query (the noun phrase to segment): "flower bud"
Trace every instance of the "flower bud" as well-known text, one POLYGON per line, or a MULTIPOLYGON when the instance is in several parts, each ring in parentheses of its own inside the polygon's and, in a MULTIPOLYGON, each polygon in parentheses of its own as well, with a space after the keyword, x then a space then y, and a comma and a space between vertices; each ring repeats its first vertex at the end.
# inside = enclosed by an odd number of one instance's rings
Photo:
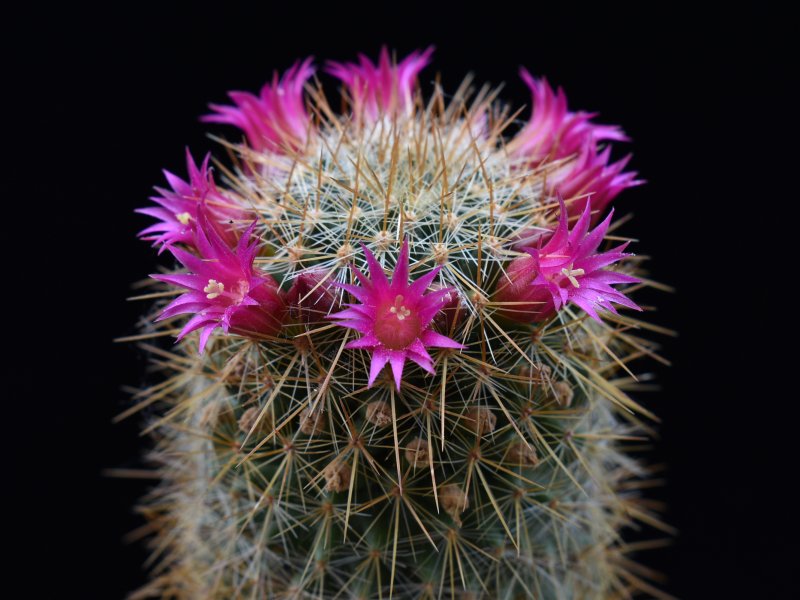
POLYGON ((514 259, 506 268, 506 275, 499 278, 491 302, 499 303, 498 314, 510 320, 525 323, 535 321, 542 321, 556 313, 551 293, 545 287, 532 285, 538 274, 533 257, 525 255, 514 259))
POLYGON ((333 310, 337 303, 336 296, 330 278, 325 281, 326 273, 321 270, 310 270, 302 273, 296 277, 286 296, 290 317, 307 323, 320 321, 333 310))
MULTIPOLYGON (((453 288, 447 288, 447 292, 442 299, 442 307, 433 319, 433 324, 437 331, 445 335, 449 335, 455 331, 461 323, 467 313, 466 307, 460 294, 453 288)), ((438 291, 446 287, 439 284, 432 284, 429 289, 433 291, 438 291)))
POLYGON ((241 305, 230 315, 230 332, 246 336, 274 336, 279 333, 286 313, 286 307, 285 300, 275 280, 270 275, 262 274, 263 282, 250 290, 249 295, 258 304, 250 305, 241 305))

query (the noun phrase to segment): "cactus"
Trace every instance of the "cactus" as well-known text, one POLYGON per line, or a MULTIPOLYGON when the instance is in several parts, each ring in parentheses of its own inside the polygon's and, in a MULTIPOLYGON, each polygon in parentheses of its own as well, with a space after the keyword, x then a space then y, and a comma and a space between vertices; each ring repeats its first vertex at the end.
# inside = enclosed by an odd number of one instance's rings
POLYGON ((307 60, 266 84, 259 95, 231 92, 232 105, 213 105, 206 121, 238 127, 245 137, 223 142, 231 161, 198 164, 188 155, 188 181, 167 172, 168 188, 158 188, 154 206, 139 211, 158 220, 140 235, 176 258, 179 268, 152 276, 156 313, 141 336, 162 378, 141 394, 141 406, 151 407, 146 430, 156 440, 150 457, 161 480, 140 506, 152 532, 153 577, 136 598, 543 598, 623 598, 641 591, 658 595, 619 533, 636 522, 662 526, 641 494, 648 470, 630 455, 648 432, 650 413, 625 393, 638 385, 629 362, 654 353, 655 345, 638 334, 649 327, 625 309, 640 310, 628 295, 643 285, 641 262, 608 233, 612 217, 607 204, 623 189, 639 183, 624 161, 610 162, 610 142, 626 140, 619 128, 594 124, 592 114, 568 111, 564 93, 522 71, 533 98, 532 117, 512 135, 518 117, 486 87, 474 94, 467 83, 449 96, 437 86, 426 101, 416 82, 430 58, 431 49, 394 61, 384 49, 378 62, 328 63, 326 71, 341 81, 342 111, 334 110, 307 60), (178 335, 173 348, 149 341, 178 335))

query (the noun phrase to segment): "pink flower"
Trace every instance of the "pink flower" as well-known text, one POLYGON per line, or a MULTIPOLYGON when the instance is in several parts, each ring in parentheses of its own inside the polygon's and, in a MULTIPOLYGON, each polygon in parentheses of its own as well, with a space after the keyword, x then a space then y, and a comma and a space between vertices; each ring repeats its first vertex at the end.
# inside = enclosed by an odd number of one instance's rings
POLYGON ((597 142, 604 140, 627 141, 628 139, 619 127, 593 124, 590 120, 596 114, 583 112, 575 113, 568 111, 566 96, 560 87, 555 92, 544 78, 538 80, 522 67, 520 75, 532 92, 532 115, 528 123, 517 135, 512 143, 512 149, 515 155, 526 157, 534 167, 545 161, 552 161, 572 156, 581 151, 588 141, 593 140, 597 142))
POLYGON ((432 46, 421 52, 415 51, 395 65, 390 57, 388 49, 384 46, 381 50, 377 64, 373 64, 369 58, 360 53, 358 63, 342 63, 329 61, 326 70, 339 79, 347 86, 354 115, 358 118, 374 123, 381 115, 400 116, 408 112, 413 105, 413 92, 419 72, 428 65, 434 49, 432 46))
POLYGON ((235 106, 211 104, 210 108, 216 113, 204 116, 202 121, 228 124, 238 127, 244 132, 252 149, 259 151, 266 150, 278 153, 285 153, 287 149, 294 150, 302 148, 307 141, 310 119, 306 109, 303 91, 305 83, 314 73, 314 68, 311 64, 312 59, 308 58, 304 61, 295 63, 281 78, 275 71, 272 82, 262 87, 259 97, 247 92, 233 91, 228 94, 235 106))
POLYGON ((610 164, 610 146, 599 152, 594 141, 590 141, 583 148, 577 158, 549 176, 549 192, 551 196, 559 196, 567 199, 576 198, 580 199, 569 203, 568 215, 578 215, 588 204, 596 215, 601 214, 615 197, 624 189, 642 184, 644 181, 635 179, 637 172, 622 172, 631 158, 631 154, 618 161, 610 164))
POLYGON ((447 294, 453 290, 446 288, 423 294, 439 272, 440 266, 408 285, 408 244, 405 240, 390 283, 387 279, 382 268, 368 249, 363 247, 369 269, 369 278, 353 267, 352 271, 362 285, 337 284, 355 297, 362 304, 347 304, 348 308, 328 317, 341 320, 336 324, 359 331, 363 335, 358 339, 348 343, 345 348, 359 348, 371 351, 372 355, 368 384, 370 388, 387 362, 391 365, 396 385, 399 390, 405 361, 410 359, 428 372, 433 373, 433 361, 425 347, 455 348, 462 349, 462 345, 430 328, 431 321, 442 308, 447 294))
POLYGON ((617 313, 611 302, 637 310, 642 309, 611 285, 638 282, 636 277, 604 269, 628 255, 623 253, 627 243, 606 252, 596 252, 605 235, 614 211, 590 233, 591 207, 587 205, 573 229, 569 232, 567 211, 564 202, 560 200, 561 209, 558 226, 544 245, 539 248, 524 248, 529 255, 512 260, 493 297, 495 302, 510 304, 500 309, 501 315, 519 322, 542 321, 552 316, 566 304, 573 303, 583 309, 594 319, 599 321, 598 309, 617 313))
POLYGON ((172 253, 191 273, 167 275, 151 275, 154 279, 182 287, 188 290, 169 304, 156 320, 162 320, 181 314, 193 314, 178 336, 178 341, 194 330, 200 329, 199 351, 203 351, 210 334, 219 326, 223 331, 256 338, 275 335, 280 329, 285 310, 285 304, 275 281, 270 275, 254 270, 253 263, 258 247, 258 239, 249 244, 256 222, 251 225, 240 239, 235 250, 231 249, 211 224, 205 210, 200 210, 196 234, 199 257, 177 247, 169 247, 172 253))
POLYGON ((305 271, 298 275, 287 293, 286 298, 290 314, 293 318, 301 320, 307 323, 318 321, 329 314, 338 303, 331 278, 325 279, 326 272, 318 269, 305 271))
POLYGON ((252 217, 251 213, 235 205, 217 190, 209 165, 210 154, 207 154, 199 169, 187 147, 186 153, 187 169, 189 176, 188 182, 165 170, 164 174, 172 190, 155 188, 160 195, 151 198, 158 206, 138 209, 135 211, 161 220, 138 233, 143 240, 153 241, 154 246, 160 245, 159 254, 174 244, 180 243, 192 247, 194 242, 200 204, 205 204, 217 232, 229 243, 234 243, 236 239, 235 232, 228 224, 232 221, 242 221, 252 217))
POLYGON ((591 123, 594 113, 568 111, 566 97, 561 87, 555 92, 544 78, 536 80, 524 67, 519 73, 532 92, 532 117, 511 143, 510 148, 515 156, 524 157, 529 165, 535 167, 545 162, 569 159, 563 165, 548 175, 546 193, 552 197, 560 196, 569 199, 583 196, 587 199, 569 203, 569 216, 580 214, 588 202, 592 209, 598 216, 621 190, 643 183, 635 179, 636 172, 622 172, 631 156, 610 164, 610 146, 599 151, 598 144, 604 140, 617 141, 629 141, 619 127, 591 123))

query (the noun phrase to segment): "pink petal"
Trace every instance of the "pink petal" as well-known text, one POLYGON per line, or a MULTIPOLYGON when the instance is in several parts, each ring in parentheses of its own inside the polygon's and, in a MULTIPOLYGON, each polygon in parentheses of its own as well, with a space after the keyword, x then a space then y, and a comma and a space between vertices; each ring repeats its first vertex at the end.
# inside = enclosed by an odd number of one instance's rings
POLYGON ((388 353, 380 348, 373 351, 368 382, 368 388, 372 386, 377 377, 390 358, 388 353))
POLYGON ((446 336, 429 329, 422 333, 420 338, 423 344, 428 347, 435 347, 446 348, 463 349, 467 347, 446 336))
POLYGON ((216 327, 217 326, 207 326, 200 332, 199 343, 199 353, 202 354, 209 338, 211 334, 216 327))
POLYGON ((358 349, 373 348, 381 343, 371 334, 364 334, 361 338, 348 342, 345 346, 345 348, 350 349, 358 349))
POLYGON ((399 390, 401 385, 402 376, 405 360, 405 354, 402 352, 390 351, 390 362, 393 374, 397 389, 399 390))
POLYGON ((406 239, 404 239, 400 254, 396 264, 394 272, 392 276, 392 288, 396 290, 400 290, 404 291, 407 288, 408 284, 409 271, 408 266, 409 250, 407 237, 406 239))
POLYGON ((362 250, 364 251, 370 274, 371 284, 372 285, 379 289, 389 289, 389 283, 384 273, 383 269, 377 261, 374 256, 364 244, 362 244, 362 250))

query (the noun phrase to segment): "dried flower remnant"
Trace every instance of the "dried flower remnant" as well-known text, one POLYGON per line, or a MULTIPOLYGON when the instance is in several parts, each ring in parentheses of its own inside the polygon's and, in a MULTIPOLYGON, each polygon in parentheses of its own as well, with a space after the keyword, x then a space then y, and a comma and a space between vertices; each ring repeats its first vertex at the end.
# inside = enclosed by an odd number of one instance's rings
POLYGON ((565 408, 571 406, 574 395, 574 391, 567 381, 557 381, 552 384, 552 392, 555 400, 558 405, 565 408))
POLYGON ((256 432, 260 433, 265 432, 269 432, 273 429, 270 417, 267 413, 262 416, 259 407, 253 406, 244 411, 237 422, 240 432, 247 434, 256 426, 256 432))
POLYGON ((514 442, 508 446, 506 457, 508 462, 516 465, 535 466, 538 464, 539 460, 535 450, 532 446, 528 445, 523 442, 514 442))
POLYGON ((464 425, 469 429, 474 432, 480 437, 485 435, 494 431, 496 426, 497 418, 490 409, 483 407, 476 407, 468 410, 464 417, 464 425))
POLYGON ((299 431, 308 436, 313 436, 326 430, 326 420, 322 411, 309 408, 303 409, 299 415, 299 431))
POLYGON ((443 486, 439 490, 439 497, 444 510, 453 520, 457 525, 462 526, 461 515, 469 506, 469 501, 467 496, 461 487, 456 484, 448 484, 443 486))
POLYGON ((345 462, 335 460, 324 468, 323 473, 325 481, 325 491, 337 493, 347 490, 350 484, 351 476, 351 466, 345 462))
POLYGON ((391 407, 386 402, 378 400, 370 403, 366 406, 366 420, 371 424, 378 428, 382 428, 391 424, 392 418, 391 407))
POLYGON ((412 440, 406 445, 404 455, 406 460, 413 469, 428 467, 429 455, 428 441, 418 437, 412 440))

